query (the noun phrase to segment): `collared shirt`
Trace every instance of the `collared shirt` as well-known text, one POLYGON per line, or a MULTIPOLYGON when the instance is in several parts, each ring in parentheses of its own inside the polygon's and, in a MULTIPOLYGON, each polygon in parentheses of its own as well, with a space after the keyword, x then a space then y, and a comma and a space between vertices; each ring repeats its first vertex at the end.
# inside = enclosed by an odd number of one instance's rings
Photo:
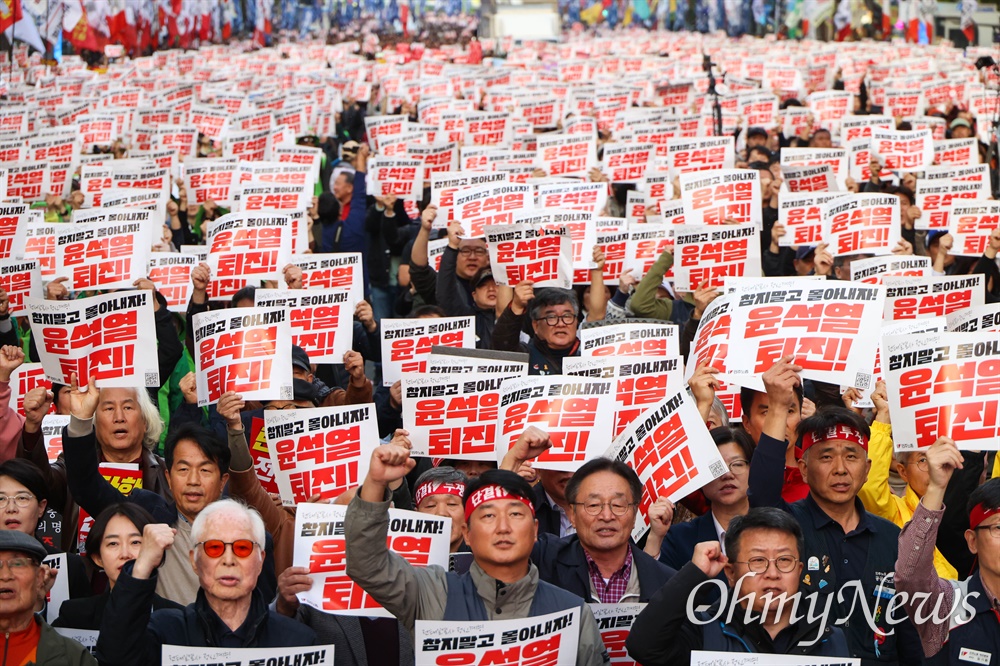
POLYGON ((726 531, 716 517, 714 513, 711 513, 715 529, 721 549, 722 554, 725 555, 726 554, 725 547, 725 537, 726 531))
POLYGON ((559 537, 561 538, 575 534, 576 534, 576 530, 573 526, 567 514, 561 506, 555 502, 551 496, 545 491, 545 499, 553 510, 559 515, 560 521, 560 528, 559 537))
POLYGON ((863 580, 873 527, 868 514, 860 500, 855 497, 855 508, 859 515, 858 525, 851 532, 845 533, 840 525, 822 510, 810 493, 804 503, 812 518, 813 525, 818 532, 823 534, 827 547, 827 552, 839 581, 863 580))
POLYGON ((604 579, 597 564, 584 548, 584 553, 587 563, 593 588, 597 593, 597 597, 601 603, 619 603, 626 594, 632 574, 633 558, 631 548, 627 548, 624 562, 621 568, 614 572, 608 580, 604 579))

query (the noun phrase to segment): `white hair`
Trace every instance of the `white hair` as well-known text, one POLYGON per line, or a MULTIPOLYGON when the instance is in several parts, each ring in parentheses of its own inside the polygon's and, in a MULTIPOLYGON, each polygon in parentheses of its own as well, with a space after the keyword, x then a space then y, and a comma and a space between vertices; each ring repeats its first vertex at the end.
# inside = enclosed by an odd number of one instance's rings
POLYGON ((132 386, 134 397, 145 425, 143 444, 146 449, 153 450, 159 445, 164 426, 159 410, 146 389, 132 386))
POLYGON ((228 498, 218 500, 206 506, 198 515, 192 525, 191 531, 193 542, 198 543, 204 540, 202 536, 209 521, 217 514, 225 514, 246 519, 250 523, 253 539, 259 546, 263 554, 266 536, 265 525, 259 513, 254 509, 238 501, 228 498))

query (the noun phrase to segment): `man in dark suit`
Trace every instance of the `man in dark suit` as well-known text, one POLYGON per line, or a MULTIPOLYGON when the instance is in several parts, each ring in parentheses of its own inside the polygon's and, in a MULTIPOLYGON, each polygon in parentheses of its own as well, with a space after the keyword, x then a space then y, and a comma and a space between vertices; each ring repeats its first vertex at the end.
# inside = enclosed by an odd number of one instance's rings
MULTIPOLYGON (((566 486, 566 497, 576 534, 560 539, 540 532, 531 557, 538 569, 540 579, 560 587, 592 602, 607 603, 646 602, 675 572, 638 548, 631 538, 643 486, 634 471, 622 462, 606 458, 597 458, 586 463, 573 474, 566 486)), ((548 434, 531 426, 522 435, 504 459, 501 468, 517 470, 524 461, 535 457, 551 446, 548 434)))

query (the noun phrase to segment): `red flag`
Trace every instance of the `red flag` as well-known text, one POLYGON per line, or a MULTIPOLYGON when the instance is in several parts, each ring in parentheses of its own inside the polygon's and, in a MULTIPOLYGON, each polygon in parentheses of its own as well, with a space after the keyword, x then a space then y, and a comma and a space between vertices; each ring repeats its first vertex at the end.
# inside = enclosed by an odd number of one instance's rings
POLYGON ((21 4, 21 0, 0 0, 0 32, 6 31, 10 27, 23 18, 21 4))

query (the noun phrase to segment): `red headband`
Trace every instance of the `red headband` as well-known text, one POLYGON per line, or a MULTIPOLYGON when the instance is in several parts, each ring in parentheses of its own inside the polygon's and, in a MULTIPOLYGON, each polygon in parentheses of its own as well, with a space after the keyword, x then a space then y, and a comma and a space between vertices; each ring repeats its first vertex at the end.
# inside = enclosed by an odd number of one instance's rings
POLYGON ((471 495, 466 502, 465 513, 465 518, 467 522, 474 511, 481 505, 487 502, 502 500, 514 500, 522 502, 531 510, 532 516, 536 513, 531 502, 527 499, 518 495, 512 494, 499 485, 494 484, 482 487, 471 495))
POLYGON ((433 481, 427 481, 417 487, 414 498, 414 506, 419 506, 420 502, 428 496, 438 494, 454 495, 460 498, 464 495, 465 485, 461 483, 441 483, 433 481))
POLYGON ((971 511, 969 520, 970 524, 970 529, 974 529, 982 523, 987 518, 1000 512, 1000 507, 991 509, 986 509, 984 503, 978 503, 971 511))
POLYGON ((804 452, 814 445, 829 440, 844 440, 855 443, 868 452, 868 441, 860 431, 848 425, 842 424, 837 424, 839 425, 816 432, 807 433, 803 436, 801 449, 804 452))

